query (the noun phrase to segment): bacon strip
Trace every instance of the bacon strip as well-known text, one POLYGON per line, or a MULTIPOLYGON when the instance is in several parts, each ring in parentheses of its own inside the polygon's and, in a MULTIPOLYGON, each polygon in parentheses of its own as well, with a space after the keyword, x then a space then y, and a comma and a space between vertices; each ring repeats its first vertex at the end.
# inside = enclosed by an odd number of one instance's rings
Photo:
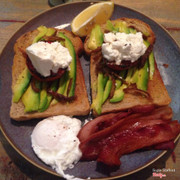
MULTIPOLYGON (((99 117, 93 120, 88 123, 83 127, 78 135, 81 143, 80 148, 83 154, 82 159, 87 160, 96 160, 104 163, 108 165, 120 165, 120 161, 119 158, 123 155, 135 151, 135 150, 147 147, 154 146, 154 148, 158 148, 158 144, 161 143, 173 140, 180 132, 180 124, 176 121, 171 121, 172 115, 172 111, 170 107, 162 107, 160 108, 152 109, 143 113, 135 113, 129 112, 113 113, 99 117), (99 128, 99 124, 103 124, 103 128, 99 128), (112 119, 112 121, 115 119, 114 123, 109 123, 112 119)), ((169 146, 163 146, 167 148, 169 146)))
POLYGON ((81 142, 84 141, 93 134, 108 127, 109 127, 114 124, 118 121, 130 114, 130 112, 121 112, 117 113, 112 113, 105 115, 100 116, 93 120, 87 123, 80 131, 78 135, 78 137, 81 142))
POLYGON ((165 142, 163 141, 168 141, 175 138, 177 134, 174 134, 169 124, 161 124, 157 125, 149 126, 142 128, 141 128, 135 131, 131 130, 124 130, 115 136, 114 133, 111 138, 106 139, 106 143, 99 154, 97 160, 109 165, 120 165, 120 161, 119 158, 124 154, 130 153, 138 149, 155 144, 165 142))

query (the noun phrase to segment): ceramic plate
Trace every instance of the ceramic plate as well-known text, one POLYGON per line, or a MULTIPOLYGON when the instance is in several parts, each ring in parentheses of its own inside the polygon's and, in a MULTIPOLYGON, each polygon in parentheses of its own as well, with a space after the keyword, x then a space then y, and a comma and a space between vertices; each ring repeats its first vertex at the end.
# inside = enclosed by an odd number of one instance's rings
MULTIPOLYGON (((11 91, 11 68, 13 61, 13 47, 16 39, 26 32, 37 28, 38 26, 43 25, 53 27, 61 24, 70 23, 77 14, 90 5, 90 2, 80 2, 78 3, 67 4, 60 6, 58 6, 42 13, 30 20, 14 34, 5 47, 0 57, 0 120, 3 133, 12 146, 27 160, 36 166, 44 170, 53 174, 56 174, 51 168, 40 161, 33 152, 31 145, 30 136, 34 127, 38 122, 38 120, 33 120, 26 122, 17 122, 9 118, 9 114, 12 94, 11 91)), ((169 34, 159 25, 151 19, 144 15, 136 11, 119 5, 115 5, 114 13, 111 19, 116 19, 122 17, 137 18, 142 20, 150 25, 155 33, 157 39, 154 49, 155 56, 163 79, 172 100, 171 106, 174 112, 174 119, 178 119, 180 116, 180 94, 180 76, 179 72, 180 66, 180 51, 178 46, 169 34), (169 64, 168 68, 164 68, 163 64, 169 64)), ((102 165, 95 162, 79 162, 74 169, 68 170, 65 172, 71 174, 77 177, 85 178, 89 177, 94 178, 102 178, 107 179, 125 176, 144 168, 164 154, 163 151, 152 150, 148 151, 139 151, 126 155, 121 158, 122 165, 118 168, 114 169, 102 165)), ((83 67, 87 89, 90 96, 89 77, 89 60, 85 57, 81 57, 81 62, 83 67)), ((70 30, 70 27, 66 28, 70 30)))

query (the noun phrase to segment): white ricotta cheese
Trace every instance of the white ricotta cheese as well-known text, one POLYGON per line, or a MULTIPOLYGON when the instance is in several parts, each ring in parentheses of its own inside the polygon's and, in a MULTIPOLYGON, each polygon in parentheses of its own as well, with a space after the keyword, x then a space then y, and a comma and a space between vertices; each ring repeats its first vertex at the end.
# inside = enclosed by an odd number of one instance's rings
POLYGON ((49 165, 54 169, 61 175, 67 179, 74 179, 73 176, 68 175, 63 173, 68 168, 73 168, 74 164, 78 162, 82 155, 82 153, 79 148, 79 143, 80 145, 79 138, 78 140, 77 135, 81 127, 81 121, 77 119, 62 115, 58 115, 60 116, 56 116, 50 117, 39 122, 35 127, 31 135, 32 148, 39 158, 44 162, 49 165))
POLYGON ((145 52, 147 48, 143 42, 143 37, 141 32, 137 32, 136 34, 129 33, 131 34, 122 33, 118 32, 119 33, 114 33, 110 32, 104 34, 104 42, 102 45, 102 51, 103 57, 109 61, 115 61, 116 66, 117 65, 120 65, 122 60, 127 60, 133 62, 134 62, 139 59, 139 57, 143 55, 145 52))
POLYGON ((26 49, 26 52, 32 63, 37 72, 41 74, 42 76, 46 77, 51 75, 51 71, 55 73, 57 73, 60 67, 61 68, 67 68, 70 64, 72 60, 72 58, 67 48, 62 46, 59 42, 53 42, 51 43, 39 41, 39 42, 33 44, 26 49))

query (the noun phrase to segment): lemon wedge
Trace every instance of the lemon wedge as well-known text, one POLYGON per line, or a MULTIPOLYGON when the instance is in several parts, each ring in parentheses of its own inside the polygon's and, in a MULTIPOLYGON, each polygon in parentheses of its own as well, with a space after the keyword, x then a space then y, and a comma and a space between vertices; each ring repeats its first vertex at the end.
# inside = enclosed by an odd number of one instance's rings
POLYGON ((104 2, 96 3, 90 6, 85 9, 74 18, 71 24, 71 27, 72 31, 74 34, 79 36, 82 37, 86 36, 91 30, 94 25, 97 24, 102 24, 106 22, 111 16, 113 12, 114 8, 114 3, 110 1, 108 2, 104 2))

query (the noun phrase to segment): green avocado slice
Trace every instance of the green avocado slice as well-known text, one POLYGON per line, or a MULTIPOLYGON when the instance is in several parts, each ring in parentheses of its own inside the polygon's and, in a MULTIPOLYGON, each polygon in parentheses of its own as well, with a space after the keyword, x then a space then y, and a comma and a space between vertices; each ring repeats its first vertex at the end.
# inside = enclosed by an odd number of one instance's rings
POLYGON ((15 85, 14 86, 12 90, 13 90, 13 102, 17 103, 20 99, 26 90, 29 84, 31 77, 31 75, 27 67, 25 67, 25 68, 19 76, 17 80, 15 85))
POLYGON ((39 32, 38 34, 34 39, 32 43, 32 44, 38 42, 42 37, 46 35, 48 28, 44 26, 40 26, 37 28, 39 32))
MULTIPOLYGON (((45 111, 49 106, 50 105, 53 98, 52 95, 51 95, 47 93, 47 102, 43 108, 42 110, 41 108, 41 112, 45 111)), ((51 91, 55 92, 57 89, 58 83, 58 79, 56 80, 54 80, 51 85, 50 88, 51 91)))
POLYGON ((46 34, 44 35, 49 36, 53 36, 55 33, 57 31, 53 28, 48 28, 46 34))
POLYGON ((128 34, 130 33, 129 27, 128 29, 127 25, 125 21, 120 21, 115 24, 115 28, 118 28, 119 29, 119 33, 120 32, 128 34))
POLYGON ((149 64, 147 59, 143 68, 142 66, 142 68, 138 70, 138 79, 136 84, 138 89, 142 90, 147 91, 147 88, 149 76, 149 64))
MULTIPOLYGON (((71 86, 69 91, 67 95, 69 97, 71 97, 75 95, 75 91, 76 77, 76 53, 73 45, 70 39, 61 32, 59 32, 58 36, 64 38, 65 40, 65 47, 68 48, 69 51, 72 58, 72 61, 70 65, 69 75, 68 82, 66 88, 70 82, 71 81, 71 86), (70 80, 72 79, 72 81, 70 80)), ((67 88, 66 89, 66 93, 67 92, 67 88)))
POLYGON ((138 77, 138 68, 137 67, 133 67, 133 72, 132 76, 130 80, 130 84, 134 84, 137 83, 138 77))
POLYGON ((106 101, 110 94, 112 86, 112 80, 109 78, 107 81, 107 82, 104 89, 103 99, 102 104, 106 101))
POLYGON ((110 102, 113 103, 119 102, 123 100, 124 96, 124 91, 123 90, 128 86, 124 84, 123 84, 119 89, 115 90, 113 97, 110 99, 110 102))
POLYGON ((92 29, 88 43, 88 48, 92 50, 94 50, 101 46, 103 42, 104 38, 103 37, 103 33, 102 33, 100 25, 94 25, 96 26, 92 29))
MULTIPOLYGON (((122 81, 118 79, 116 79, 116 88, 114 92, 113 96, 110 100, 111 103, 115 103, 120 101, 123 100, 124 96, 124 94, 123 89, 127 87, 127 85, 122 84, 122 81)), ((126 74, 126 71, 124 70, 122 71, 121 71, 119 75, 121 76, 119 77, 125 78, 126 74)))
POLYGON ((119 32, 119 28, 114 26, 110 20, 107 20, 106 25, 106 29, 110 31, 111 32, 119 32))
POLYGON ((97 86, 97 93, 96 97, 93 101, 92 105, 92 109, 94 109, 99 116, 101 113, 101 109, 103 101, 104 89, 105 85, 104 84, 104 80, 103 73, 99 72, 101 73, 98 73, 97 86))
MULTIPOLYGON (((57 92, 57 93, 65 95, 64 94, 66 93, 64 93, 66 89, 68 80, 68 71, 66 71, 61 78, 60 78, 58 87, 57 92)), ((58 103, 59 102, 55 99, 53 99, 51 103, 51 105, 54 105, 58 103)))
POLYGON ((149 77, 151 81, 153 78, 154 73, 155 69, 155 63, 154 54, 152 51, 149 56, 149 77))
MULTIPOLYGON (((37 111, 39 107, 40 99, 40 93, 35 92, 32 88, 31 84, 29 84, 29 86, 26 91, 23 95, 22 97, 22 101, 25 107, 25 110, 23 111, 28 112, 37 111)), ((35 81, 36 86, 39 90, 40 88, 40 83, 39 81, 35 81)))
POLYGON ((45 82, 42 83, 42 88, 40 94, 40 101, 39 108, 39 112, 43 112, 44 111, 44 107, 46 106, 48 100, 47 99, 47 83, 45 82))

